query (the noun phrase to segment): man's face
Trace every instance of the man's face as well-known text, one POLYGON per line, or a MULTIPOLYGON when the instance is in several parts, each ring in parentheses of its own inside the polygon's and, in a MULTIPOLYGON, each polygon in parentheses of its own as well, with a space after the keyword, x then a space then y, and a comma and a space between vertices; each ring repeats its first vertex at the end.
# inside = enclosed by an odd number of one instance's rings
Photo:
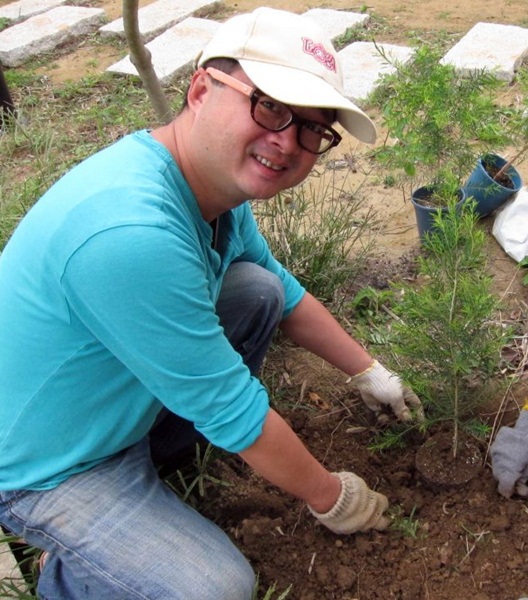
MULTIPOLYGON (((317 156, 300 147, 297 140, 297 124, 279 132, 266 130, 255 122, 251 115, 251 103, 248 96, 226 85, 217 85, 205 71, 201 70, 202 84, 207 88, 196 111, 193 135, 193 143, 205 168, 206 177, 214 177, 213 185, 226 194, 226 199, 237 205, 248 199, 266 199, 285 189, 295 186, 305 179, 315 164, 317 156)), ((319 108, 292 107, 297 115, 303 118, 328 123, 328 114, 319 108)), ((253 87, 252 83, 240 67, 233 72, 232 76, 253 87)))

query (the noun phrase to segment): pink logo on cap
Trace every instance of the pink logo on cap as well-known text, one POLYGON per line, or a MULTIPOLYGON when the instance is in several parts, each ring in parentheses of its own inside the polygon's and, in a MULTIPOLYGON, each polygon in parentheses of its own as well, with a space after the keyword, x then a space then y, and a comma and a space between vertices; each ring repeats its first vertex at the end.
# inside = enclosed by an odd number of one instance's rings
POLYGON ((308 54, 312 55, 316 60, 322 64, 328 69, 336 73, 336 64, 335 57, 331 53, 327 51, 321 43, 317 43, 312 40, 308 38, 302 38, 303 42, 303 51, 308 54))

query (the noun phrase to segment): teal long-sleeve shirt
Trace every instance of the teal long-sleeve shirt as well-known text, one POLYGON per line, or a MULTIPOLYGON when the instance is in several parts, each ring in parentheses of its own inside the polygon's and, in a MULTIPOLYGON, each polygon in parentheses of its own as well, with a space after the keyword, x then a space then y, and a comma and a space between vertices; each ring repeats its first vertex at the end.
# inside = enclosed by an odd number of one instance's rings
POLYGON ((249 447, 260 435, 270 402, 262 384, 252 376, 225 336, 214 310, 226 268, 234 261, 252 261, 280 276, 286 294, 285 317, 303 297, 304 289, 272 256, 247 203, 223 215, 218 250, 212 248, 212 228, 201 216, 195 197, 166 149, 145 130, 126 137, 79 164, 56 183, 23 218, 0 258, 0 489, 48 489, 142 439, 149 430, 162 406, 189 420, 213 443, 235 453, 249 447))

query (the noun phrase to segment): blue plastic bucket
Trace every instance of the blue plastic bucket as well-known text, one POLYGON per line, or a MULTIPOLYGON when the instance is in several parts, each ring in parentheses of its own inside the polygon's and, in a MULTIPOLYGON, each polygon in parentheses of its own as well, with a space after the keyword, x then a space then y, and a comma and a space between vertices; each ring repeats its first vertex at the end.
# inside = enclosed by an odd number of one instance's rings
MULTIPOLYGON (((424 186, 415 190, 412 195, 411 200, 414 207, 418 231, 421 240, 423 241, 425 234, 434 230, 434 216, 439 211, 447 211, 447 207, 439 207, 427 206, 422 202, 426 200, 431 196, 432 188, 431 186, 424 186)), ((461 206, 466 199, 466 194, 465 189, 462 188, 458 190, 459 200, 457 203, 457 207, 461 206)))
POLYGON ((512 187, 504 186, 493 180, 486 170, 484 164, 491 164, 497 171, 508 162, 503 158, 493 153, 479 159, 477 165, 467 181, 464 187, 467 197, 472 196, 476 201, 476 211, 479 216, 485 216, 491 213, 498 208, 515 193, 521 189, 522 185, 522 180, 520 175, 513 165, 510 165, 504 173, 511 179, 512 187))

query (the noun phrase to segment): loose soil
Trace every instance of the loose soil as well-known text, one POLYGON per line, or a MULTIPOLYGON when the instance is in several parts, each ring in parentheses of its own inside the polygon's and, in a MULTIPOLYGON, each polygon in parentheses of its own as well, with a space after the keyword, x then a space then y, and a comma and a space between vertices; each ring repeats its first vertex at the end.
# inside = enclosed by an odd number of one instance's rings
POLYGON ((505 188, 514 189, 515 185, 512 179, 506 172, 500 173, 500 170, 504 167, 499 167, 489 163, 483 162, 484 167, 489 176, 493 179, 500 185, 505 188))
MULTIPOLYGON (((520 498, 505 500, 498 495, 489 464, 487 442, 479 442, 478 452, 482 459, 478 474, 467 482, 452 486, 433 485, 417 471, 417 453, 425 439, 417 436, 403 448, 373 454, 368 448, 378 431, 357 395, 339 372, 302 351, 283 344, 272 352, 265 369, 273 369, 279 397, 273 403, 316 457, 333 471, 352 470, 389 498, 395 525, 387 531, 337 536, 317 524, 304 505, 254 475, 235 455, 216 460, 212 471, 230 487, 207 484, 204 512, 225 529, 259 572, 262 592, 276 583, 276 598, 291 585, 288 598, 299 600, 371 600, 378 599, 425 600, 515 600, 528 595, 528 504, 520 498)), ((409 44, 408 33, 412 31, 423 38, 441 30, 455 41, 478 21, 528 26, 526 0, 406 0, 376 0, 364 7, 377 19, 375 37, 379 42, 409 44)), ((392 278, 413 276, 414 258, 420 249, 412 205, 397 189, 385 187, 376 173, 367 183, 365 202, 379 214, 375 254, 356 286, 384 287, 392 278)), ((503 321, 520 325, 526 322, 528 289, 522 285, 516 264, 506 255, 491 235, 492 216, 480 221, 489 238, 488 251, 495 289, 504 301, 503 321)), ((41 70, 56 83, 105 68, 120 57, 116 46, 80 44, 41 70)), ((487 399, 482 417, 494 426, 513 422, 528 391, 528 385, 523 379, 498 396, 487 399)), ((353 159, 368 170, 365 148, 348 137, 332 160, 353 159)), ((265 5, 299 12, 322 5, 315 1, 268 0, 265 5)), ((225 15, 248 11, 261 3, 254 0, 226 0, 225 15)), ((526 339, 504 351, 523 371, 526 339)), ((100 1, 92 4, 106 7, 109 20, 120 15, 121 1, 100 1)), ((332 0, 326 7, 359 11, 361 7, 342 0, 332 0)), ((361 169, 351 176, 351 187, 362 181, 361 169)), ((526 181, 528 174, 526 162, 519 167, 526 181)))

